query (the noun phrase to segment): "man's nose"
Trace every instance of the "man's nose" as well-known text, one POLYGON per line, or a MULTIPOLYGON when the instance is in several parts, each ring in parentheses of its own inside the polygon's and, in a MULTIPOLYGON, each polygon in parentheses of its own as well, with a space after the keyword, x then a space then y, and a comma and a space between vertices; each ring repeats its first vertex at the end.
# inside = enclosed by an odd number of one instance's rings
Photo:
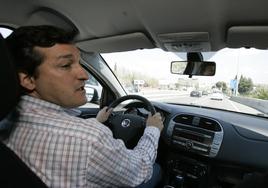
POLYGON ((88 80, 89 78, 89 76, 86 70, 80 65, 79 65, 77 73, 78 78, 82 80, 88 80))

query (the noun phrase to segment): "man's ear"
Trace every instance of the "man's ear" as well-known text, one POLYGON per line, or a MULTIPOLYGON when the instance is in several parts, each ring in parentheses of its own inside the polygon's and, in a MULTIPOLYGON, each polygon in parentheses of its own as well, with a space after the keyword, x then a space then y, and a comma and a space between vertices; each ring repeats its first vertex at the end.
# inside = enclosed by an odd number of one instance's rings
POLYGON ((19 72, 18 75, 19 75, 20 85, 24 88, 30 91, 33 91, 35 88, 35 81, 33 76, 30 76, 22 72, 19 72))

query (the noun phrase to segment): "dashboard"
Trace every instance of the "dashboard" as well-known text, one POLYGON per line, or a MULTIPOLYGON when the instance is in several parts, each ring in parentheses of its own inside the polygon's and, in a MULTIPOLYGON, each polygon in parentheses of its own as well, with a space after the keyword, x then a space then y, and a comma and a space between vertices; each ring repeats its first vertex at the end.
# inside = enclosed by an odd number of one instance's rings
MULTIPOLYGON (((176 187, 192 187, 232 187, 242 182, 245 177, 257 173, 264 173, 268 167, 268 118, 215 109, 181 105, 177 105, 155 102, 153 102, 157 112, 159 112, 164 120, 164 128, 161 134, 157 162, 161 164, 165 174, 164 183, 176 187)), ((146 117, 149 113, 143 105, 137 102, 127 105, 127 114, 129 112, 146 117)))

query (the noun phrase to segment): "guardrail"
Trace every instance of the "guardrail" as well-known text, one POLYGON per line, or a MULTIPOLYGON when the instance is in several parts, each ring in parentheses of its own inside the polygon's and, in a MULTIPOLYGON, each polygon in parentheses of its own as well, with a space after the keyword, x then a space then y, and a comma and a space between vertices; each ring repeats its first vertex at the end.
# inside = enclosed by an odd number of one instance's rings
POLYGON ((242 97, 232 96, 231 95, 230 100, 246 105, 262 112, 263 113, 268 114, 268 101, 266 100, 257 99, 242 97))

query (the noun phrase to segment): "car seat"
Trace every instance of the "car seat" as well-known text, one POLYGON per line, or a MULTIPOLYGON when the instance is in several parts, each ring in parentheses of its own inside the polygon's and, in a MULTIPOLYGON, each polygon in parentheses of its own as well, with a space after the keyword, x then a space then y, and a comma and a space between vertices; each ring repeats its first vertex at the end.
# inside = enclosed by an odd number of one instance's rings
POLYGON ((10 188, 25 187, 36 187, 40 188, 47 187, 30 169, 26 164, 22 162, 20 158, 11 150, 2 143, 3 139, 7 138, 10 129, 4 119, 12 110, 16 105, 19 99, 19 84, 14 66, 12 62, 12 58, 10 54, 3 38, 0 33, 0 85, 1 89, 0 100, 0 187, 10 188))

